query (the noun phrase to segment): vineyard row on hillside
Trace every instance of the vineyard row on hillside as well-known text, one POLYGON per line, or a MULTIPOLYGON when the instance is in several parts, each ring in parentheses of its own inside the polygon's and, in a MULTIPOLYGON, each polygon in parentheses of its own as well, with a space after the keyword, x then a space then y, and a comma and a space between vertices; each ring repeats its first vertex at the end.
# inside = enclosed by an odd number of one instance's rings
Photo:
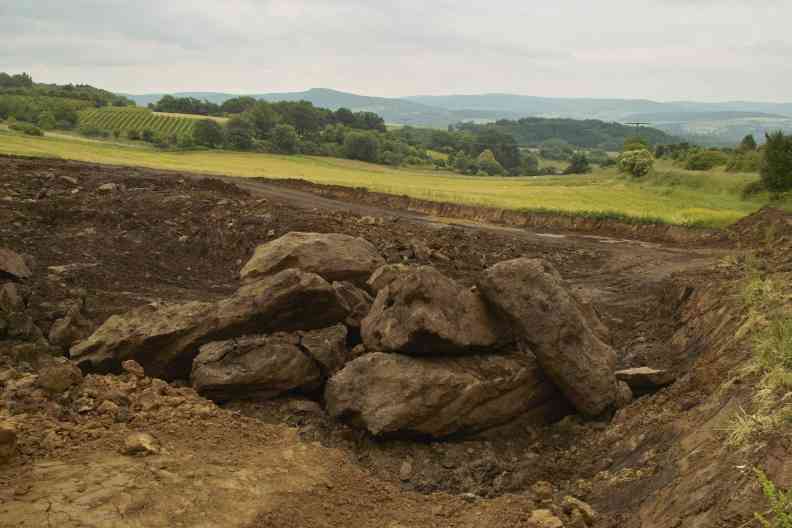
POLYGON ((125 108, 114 108, 110 109, 99 109, 87 110, 80 113, 80 125, 111 131, 115 130, 122 131, 142 131, 148 129, 164 135, 191 133, 196 121, 194 119, 170 116, 159 115, 147 109, 125 108))

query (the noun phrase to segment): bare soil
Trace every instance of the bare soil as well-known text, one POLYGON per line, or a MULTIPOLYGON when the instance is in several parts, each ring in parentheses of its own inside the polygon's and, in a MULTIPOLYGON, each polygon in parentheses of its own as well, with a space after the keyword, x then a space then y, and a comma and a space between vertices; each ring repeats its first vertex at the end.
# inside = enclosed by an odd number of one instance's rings
MULTIPOLYGON (((575 289, 591 301, 608 327, 622 367, 647 365, 672 370, 678 377, 676 384, 636 401, 608 422, 591 422, 572 416, 539 431, 518 422, 474 437, 432 442, 373 439, 329 419, 316 404, 294 397, 265 402, 234 402, 221 409, 176 385, 163 389, 156 406, 136 405, 146 388, 125 377, 94 376, 59 400, 21 387, 17 399, 0 401, 0 411, 14 419, 20 433, 19 457, 0 469, 0 526, 43 526, 424 527, 537 526, 530 518, 534 509, 549 509, 571 526, 572 519, 560 504, 567 494, 589 502, 599 513, 596 527, 749 526, 760 497, 749 468, 758 464, 792 486, 789 438, 778 437, 750 452, 734 452, 723 445, 722 427, 746 398, 749 381, 733 374, 749 353, 747 343, 734 337, 743 313, 733 299, 740 275, 735 265, 746 251, 772 236, 783 241, 789 232, 764 225, 790 225, 787 217, 743 221, 729 243, 726 236, 691 237, 686 243, 661 243, 564 231, 544 232, 429 216, 367 204, 366 200, 345 201, 308 191, 296 185, 60 161, 0 157, 0 245, 32 257, 34 276, 28 285, 35 322, 46 333, 71 299, 85 295, 89 317, 98 324, 111 315, 151 302, 217 299, 237 289, 239 270, 257 245, 292 231, 336 232, 361 236, 372 242, 389 262, 423 262, 469 285, 484 268, 503 260, 524 256, 548 258, 575 289), (160 454, 142 459, 119 454, 125 436, 132 431, 150 432, 164 447, 160 454), (98 409, 104 393, 121 391, 130 402, 130 415, 121 421, 98 409), (539 480, 552 483, 552 494, 536 491, 539 480), (97 188, 106 183, 118 184, 118 190, 103 192, 97 188)), ((24 379, 26 366, 5 363, 15 373, 0 376, 0 389, 24 379)), ((788 253, 770 251, 772 272, 788 272, 788 253)))

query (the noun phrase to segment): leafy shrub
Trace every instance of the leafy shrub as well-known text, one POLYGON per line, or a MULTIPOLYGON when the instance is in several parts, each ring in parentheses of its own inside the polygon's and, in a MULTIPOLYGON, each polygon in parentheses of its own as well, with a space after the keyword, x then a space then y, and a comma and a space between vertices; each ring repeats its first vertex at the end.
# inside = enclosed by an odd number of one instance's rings
POLYGON ((599 149, 594 149, 587 152, 586 155, 590 163, 602 166, 606 164, 611 161, 606 151, 599 149))
POLYGON ((551 139, 542 143, 540 150, 540 156, 545 159, 559 161, 566 161, 571 159, 575 152, 575 149, 564 140, 556 139, 551 139))
POLYGON ((636 136, 625 139, 623 147, 623 152, 626 152, 638 150, 649 150, 650 146, 648 142, 644 139, 636 136))
POLYGON ((571 160, 569 166, 565 169, 564 174, 583 174, 587 173, 591 171, 591 167, 588 158, 584 152, 578 152, 573 155, 571 160))
POLYGON ((748 199, 767 190, 764 185, 764 183, 761 179, 756 181, 752 181, 745 185, 741 191, 741 195, 743 199, 748 199))
POLYGON ((524 154, 522 158, 521 165, 521 174, 528 176, 534 176, 539 174, 539 160, 535 155, 531 154, 524 154))
POLYGON ((751 150, 752 151, 738 151, 731 157, 726 167, 726 171, 731 172, 758 172, 761 164, 761 156, 760 152, 751 150))
POLYGON ((689 155, 685 163, 685 168, 689 170, 705 171, 710 170, 719 165, 725 165, 728 163, 729 159, 727 155, 720 151, 711 149, 693 152, 689 155))
POLYGON ((648 150, 643 149, 639 150, 633 150, 624 152, 616 159, 620 170, 637 178, 647 175, 652 169, 654 164, 654 157, 648 150))
POLYGON ((106 130, 94 126, 88 125, 82 125, 78 130, 79 134, 86 137, 97 138, 107 138, 110 136, 110 132, 106 130))
POLYGON ((142 131, 141 135, 141 139, 146 142, 151 143, 155 141, 157 135, 155 131, 151 129, 147 128, 142 131))
POLYGON ((51 130, 56 128, 57 124, 55 116, 53 112, 48 110, 42 112, 38 117, 37 122, 40 128, 44 130, 51 130))
POLYGON ((783 492, 760 470, 755 470, 764 495, 770 504, 773 518, 769 519, 762 514, 757 513, 756 516, 763 528, 792 528, 792 491, 783 492))
POLYGON ((479 170, 485 173, 490 176, 500 175, 504 174, 504 170, 500 163, 494 159, 479 159, 478 164, 479 170))
POLYGON ((765 153, 760 170, 760 174, 767 190, 773 193, 780 193, 792 189, 792 135, 786 136, 780 131, 766 136, 765 153))
POLYGON ((21 132, 27 135, 36 136, 44 136, 44 132, 39 128, 32 124, 26 123, 12 122, 14 123, 9 124, 9 128, 16 131, 21 132))
POLYGON ((314 141, 308 140, 301 140, 298 147, 300 153, 306 155, 312 155, 317 156, 322 155, 322 146, 318 143, 314 141))
POLYGON ((141 135, 140 131, 132 129, 132 130, 127 131, 127 138, 130 140, 139 140, 141 139, 141 135))

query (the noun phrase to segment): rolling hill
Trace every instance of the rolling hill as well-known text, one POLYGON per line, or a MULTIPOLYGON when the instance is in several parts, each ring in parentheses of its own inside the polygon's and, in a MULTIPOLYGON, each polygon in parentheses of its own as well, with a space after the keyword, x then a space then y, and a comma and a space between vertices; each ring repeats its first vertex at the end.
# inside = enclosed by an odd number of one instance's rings
MULTIPOLYGON (((284 101, 307 100, 318 106, 334 109, 346 107, 354 111, 372 111, 382 116, 388 123, 423 127, 444 128, 451 124, 462 122, 486 123, 502 119, 516 120, 525 117, 596 119, 608 122, 646 121, 652 126, 675 136, 681 136, 715 145, 731 145, 747 133, 754 133, 759 139, 766 131, 779 129, 792 133, 792 103, 773 103, 740 101, 715 103, 674 101, 664 102, 641 99, 555 98, 500 93, 472 95, 412 96, 401 98, 372 97, 323 88, 315 88, 304 91, 294 92, 252 94, 257 98, 269 101, 284 101)), ((212 92, 183 92, 170 95, 194 97, 220 103, 238 94, 212 92)), ((127 95, 139 105, 155 102, 165 94, 127 95)))

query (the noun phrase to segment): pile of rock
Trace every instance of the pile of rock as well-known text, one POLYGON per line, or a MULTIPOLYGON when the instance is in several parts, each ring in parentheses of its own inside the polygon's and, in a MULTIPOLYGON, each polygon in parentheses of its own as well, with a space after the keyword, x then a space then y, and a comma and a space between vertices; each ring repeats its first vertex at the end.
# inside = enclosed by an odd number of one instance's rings
POLYGON ((260 247, 241 271, 242 287, 232 296, 219 302, 147 306, 108 319, 93 335, 70 349, 72 359, 86 372, 120 372, 123 361, 136 360, 148 375, 169 380, 188 379, 199 393, 219 401, 238 398, 270 398, 288 392, 300 392, 323 402, 329 414, 378 435, 392 434, 440 437, 478 431, 528 416, 540 423, 560 417, 574 409, 588 416, 597 416, 630 400, 629 387, 615 378, 615 352, 597 336, 604 327, 592 309, 567 290, 559 274, 543 260, 519 259, 498 264, 482 274, 476 288, 466 288, 429 266, 413 267, 385 263, 374 247, 363 239, 337 234, 291 233, 260 247))

